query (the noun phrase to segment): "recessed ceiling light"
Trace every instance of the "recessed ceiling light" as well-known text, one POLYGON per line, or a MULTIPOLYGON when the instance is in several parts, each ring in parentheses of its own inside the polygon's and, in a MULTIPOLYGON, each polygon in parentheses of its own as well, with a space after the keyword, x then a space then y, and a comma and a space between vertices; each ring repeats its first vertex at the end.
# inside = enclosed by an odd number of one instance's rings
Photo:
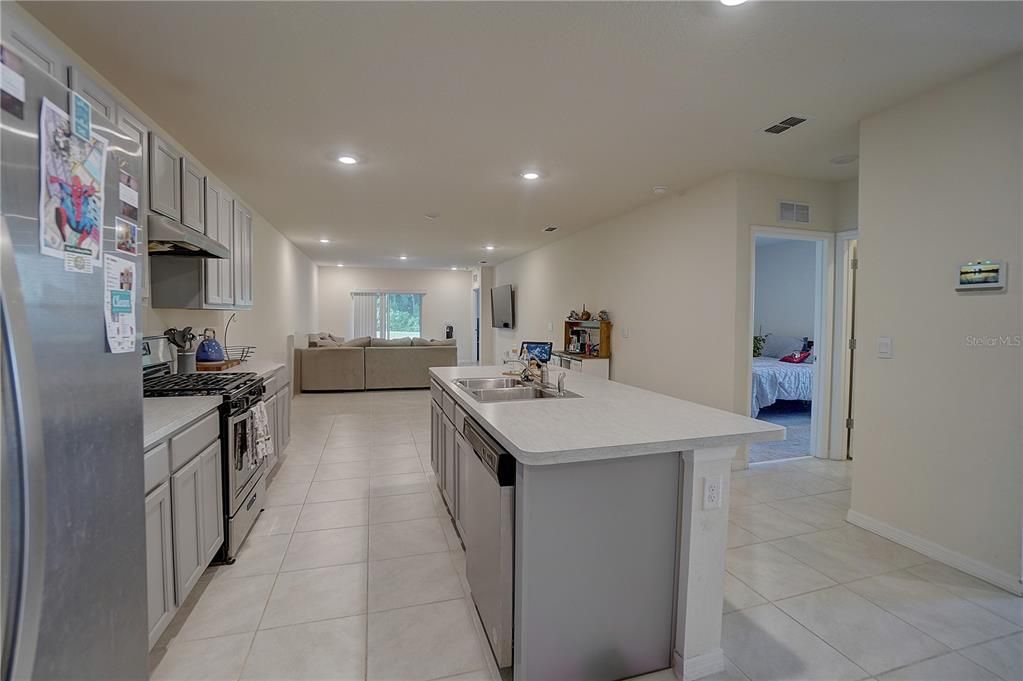
POLYGON ((549 233, 554 232, 558 230, 560 228, 556 225, 548 225, 542 228, 542 232, 549 233))
POLYGON ((347 155, 342 155, 338 158, 338 162, 345 165, 354 165, 359 163, 358 157, 351 155, 345 154, 347 155))
POLYGON ((666 193, 669 187, 661 185, 652 187, 653 193, 660 195, 666 193))
POLYGON ((496 247, 493 245, 486 245, 485 244, 484 249, 488 251, 492 251, 495 250, 496 247))
POLYGON ((844 155, 840 155, 830 159, 830 163, 838 166, 847 165, 852 163, 858 160, 858 155, 854 154, 848 154, 844 155))
POLYGON ((438 219, 440 217, 439 214, 435 213, 427 213, 423 216, 428 220, 433 221, 438 219))
POLYGON ((319 242, 322 243, 330 243, 330 240, 328 239, 319 239, 319 242))
POLYGON ((459 268, 456 267, 451 267, 450 270, 455 271, 459 268))
POLYGON ((731 7, 741 5, 748 1, 746 0, 720 0, 721 4, 731 7))
POLYGON ((400 255, 399 258, 401 260, 406 260, 409 258, 405 255, 400 255))
POLYGON ((344 264, 342 263, 337 263, 336 267, 340 267, 338 268, 344 267, 344 264))
POLYGON ((540 172, 533 170, 527 170, 520 173, 522 179, 531 181, 536 180, 540 178, 540 172))

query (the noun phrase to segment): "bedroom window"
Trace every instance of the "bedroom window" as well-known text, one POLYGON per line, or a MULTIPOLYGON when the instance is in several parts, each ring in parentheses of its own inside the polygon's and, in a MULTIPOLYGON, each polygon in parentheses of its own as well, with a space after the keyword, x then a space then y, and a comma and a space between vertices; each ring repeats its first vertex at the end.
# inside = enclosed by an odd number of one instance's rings
POLYGON ((352 293, 353 303, 353 337, 367 336, 386 339, 393 339, 419 337, 422 333, 422 301, 424 294, 420 292, 402 292, 361 291, 352 293))

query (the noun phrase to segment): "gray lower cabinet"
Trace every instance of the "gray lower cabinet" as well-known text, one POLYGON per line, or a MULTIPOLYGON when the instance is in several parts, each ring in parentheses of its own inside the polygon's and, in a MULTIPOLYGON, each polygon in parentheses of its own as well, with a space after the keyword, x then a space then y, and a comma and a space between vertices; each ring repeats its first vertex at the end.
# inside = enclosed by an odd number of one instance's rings
POLYGON ((203 565, 208 565, 223 544, 224 538, 223 491, 220 440, 209 446, 199 457, 200 463, 200 491, 202 512, 200 520, 202 544, 204 552, 203 565))
POLYGON ((172 475, 171 480, 172 513, 173 521, 175 583, 178 602, 179 606, 198 580, 206 566, 204 562, 205 548, 203 543, 202 476, 202 463, 200 457, 196 457, 172 475))
POLYGON ((440 405, 435 401, 431 401, 431 466, 436 477, 439 485, 441 484, 442 472, 441 467, 443 443, 443 428, 442 413, 440 405))
POLYGON ((174 596, 175 592, 174 577, 170 481, 163 483, 145 497, 146 559, 148 608, 148 628, 149 648, 153 647, 173 617, 176 609, 174 596))
POLYGON ((181 168, 182 153, 167 141, 151 131, 149 150, 149 197, 151 210, 174 220, 181 220, 181 168))
POLYGON ((466 478, 469 463, 476 455, 470 444, 462 434, 462 433, 455 431, 455 453, 454 457, 456 472, 454 479, 454 520, 459 536, 463 536, 462 523, 462 514, 467 507, 464 500, 468 489, 466 478))
POLYGON ((455 482, 456 466, 455 459, 456 443, 455 439, 456 431, 453 423, 446 415, 442 413, 443 427, 443 446, 442 450, 443 460, 441 467, 443 473, 438 477, 442 482, 441 491, 444 499, 453 516, 455 512, 455 482))
POLYGON ((279 439, 278 395, 275 393, 264 400, 273 448, 273 452, 269 457, 267 470, 272 472, 279 458, 279 454, 281 450, 279 439))

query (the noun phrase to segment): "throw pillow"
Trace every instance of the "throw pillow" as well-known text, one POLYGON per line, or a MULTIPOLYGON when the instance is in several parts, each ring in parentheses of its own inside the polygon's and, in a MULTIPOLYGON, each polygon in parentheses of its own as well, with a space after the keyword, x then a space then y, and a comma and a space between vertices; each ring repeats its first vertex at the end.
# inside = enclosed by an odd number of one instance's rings
POLYGON ((343 347, 369 347, 371 339, 369 336, 364 336, 347 341, 342 344, 343 347))
POLYGON ((416 337, 412 339, 412 346, 428 346, 433 343, 428 339, 420 337, 416 337))
POLYGON ((812 354, 808 351, 802 352, 797 351, 780 358, 779 361, 789 363, 802 363, 812 354))

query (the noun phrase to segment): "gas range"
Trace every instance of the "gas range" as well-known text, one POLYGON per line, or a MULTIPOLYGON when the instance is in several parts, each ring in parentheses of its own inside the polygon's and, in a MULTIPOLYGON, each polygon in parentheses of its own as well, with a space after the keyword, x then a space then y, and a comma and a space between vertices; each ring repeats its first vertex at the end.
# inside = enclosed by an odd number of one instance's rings
POLYGON ((180 374, 168 374, 149 377, 145 377, 143 384, 144 397, 202 396, 219 395, 231 395, 237 392, 243 392, 254 383, 259 381, 256 373, 230 373, 210 372, 208 373, 180 374))

